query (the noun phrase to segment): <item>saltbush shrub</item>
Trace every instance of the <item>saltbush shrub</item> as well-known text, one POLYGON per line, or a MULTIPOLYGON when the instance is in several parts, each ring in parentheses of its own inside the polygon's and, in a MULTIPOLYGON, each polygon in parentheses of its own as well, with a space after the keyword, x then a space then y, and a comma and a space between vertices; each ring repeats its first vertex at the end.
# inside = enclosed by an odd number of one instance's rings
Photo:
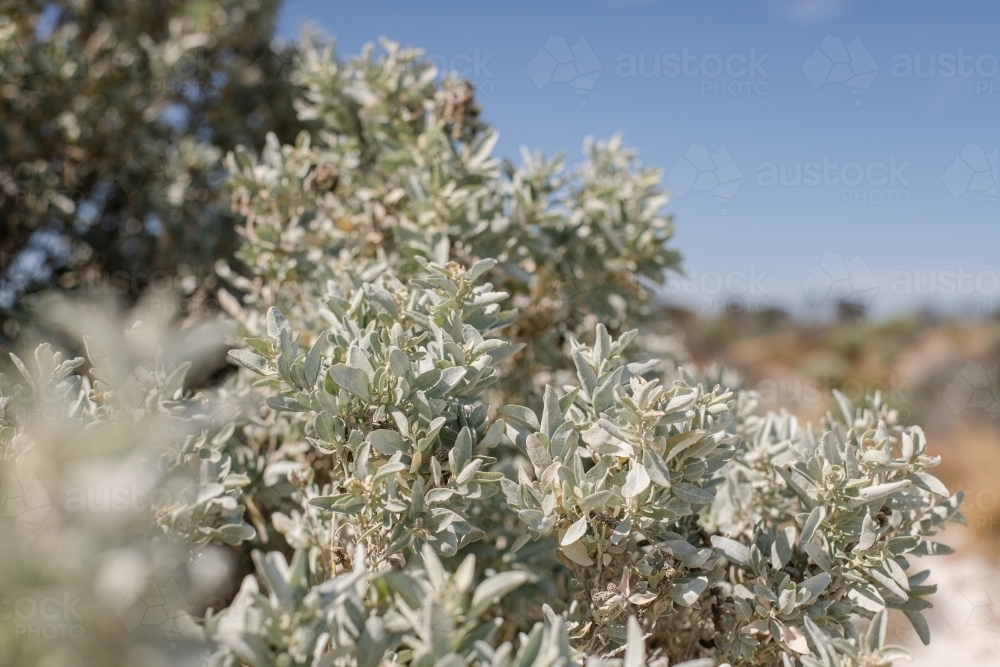
POLYGON ((521 167, 491 156, 497 133, 480 121, 470 84, 440 77, 418 52, 386 42, 354 59, 337 61, 330 46, 303 44, 293 73, 300 119, 314 128, 286 146, 271 134, 261 155, 239 148, 228 156, 233 211, 242 216, 242 246, 233 261, 220 261, 220 327, 178 326, 162 308, 121 317, 54 300, 43 311, 86 354, 76 357, 44 342, 0 378, 0 444, 5 502, 0 528, 0 586, 17 613, 1 626, 3 664, 207 664, 217 667, 535 665, 795 665, 835 667, 887 665, 907 652, 886 642, 889 610, 898 610, 928 642, 923 612, 934 589, 915 559, 947 550, 932 538, 962 504, 928 470, 937 464, 919 427, 903 426, 878 394, 856 407, 838 394, 836 409, 817 425, 801 425, 788 413, 760 413, 754 392, 721 385, 714 373, 670 366, 646 341, 654 289, 678 263, 657 171, 642 167, 618 139, 584 144, 585 162, 567 171, 559 160, 525 152, 521 167), (225 335, 232 372, 211 386, 192 387, 186 376, 210 360, 225 335), (53 591, 79 602, 63 625, 25 611, 53 591))

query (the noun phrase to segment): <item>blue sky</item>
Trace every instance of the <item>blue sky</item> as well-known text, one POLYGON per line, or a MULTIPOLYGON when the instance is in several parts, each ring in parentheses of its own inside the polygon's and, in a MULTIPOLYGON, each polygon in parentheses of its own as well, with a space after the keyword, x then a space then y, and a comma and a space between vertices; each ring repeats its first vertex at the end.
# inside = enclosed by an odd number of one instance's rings
POLYGON ((849 298, 884 316, 923 307, 993 316, 1000 312, 1000 208, 997 203, 997 147, 1000 140, 999 3, 823 0, 775 0, 764 2, 598 0, 573 2, 341 2, 293 0, 282 8, 279 33, 293 38, 306 20, 338 38, 338 53, 353 54, 381 35, 424 49, 433 60, 473 81, 487 121, 500 131, 497 153, 515 158, 521 145, 578 160, 583 138, 623 132, 625 143, 638 149, 642 162, 663 168, 666 187, 675 193, 666 209, 676 217, 676 243, 684 255, 688 280, 671 284, 668 297, 709 314, 738 304, 751 309, 780 305, 806 317, 823 315, 837 298, 849 298))

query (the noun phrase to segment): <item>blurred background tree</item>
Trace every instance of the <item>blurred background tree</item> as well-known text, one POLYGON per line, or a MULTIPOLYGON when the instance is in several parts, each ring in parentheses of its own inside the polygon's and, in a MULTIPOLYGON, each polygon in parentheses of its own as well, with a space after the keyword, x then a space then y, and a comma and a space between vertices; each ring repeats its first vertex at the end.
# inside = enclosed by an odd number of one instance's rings
POLYGON ((276 0, 224 1, 182 0, 150 3, 136 0, 0 1, 0 301, 5 339, 15 336, 21 316, 11 310, 20 294, 55 285, 71 291, 99 286, 130 302, 154 280, 167 280, 182 288, 189 310, 203 310, 215 259, 229 256, 236 247, 235 223, 220 189, 225 179, 220 159, 238 144, 261 147, 268 131, 289 142, 301 128, 291 104, 291 48, 273 40, 276 0))

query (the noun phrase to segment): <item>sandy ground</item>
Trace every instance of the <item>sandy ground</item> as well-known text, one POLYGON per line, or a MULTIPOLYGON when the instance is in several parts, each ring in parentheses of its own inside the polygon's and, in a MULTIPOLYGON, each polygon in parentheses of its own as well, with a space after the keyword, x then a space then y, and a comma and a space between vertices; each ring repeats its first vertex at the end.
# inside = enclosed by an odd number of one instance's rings
POLYGON ((912 652, 914 665, 921 667, 1000 667, 1000 558, 987 556, 963 543, 970 537, 960 528, 949 528, 949 543, 956 547, 956 553, 950 556, 925 558, 922 563, 914 563, 916 571, 927 568, 932 571, 931 580, 938 584, 938 591, 932 599, 934 607, 924 613, 932 630, 930 646, 923 646, 906 619, 900 613, 893 621, 889 642, 905 645, 912 652))

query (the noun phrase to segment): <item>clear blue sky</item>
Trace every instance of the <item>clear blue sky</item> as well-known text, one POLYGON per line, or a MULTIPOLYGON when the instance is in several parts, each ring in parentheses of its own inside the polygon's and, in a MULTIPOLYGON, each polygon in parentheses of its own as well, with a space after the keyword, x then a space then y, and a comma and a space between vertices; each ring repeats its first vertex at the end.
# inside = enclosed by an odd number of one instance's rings
POLYGON ((608 137, 619 130, 645 163, 664 168, 666 186, 676 193, 666 208, 676 216, 676 236, 690 280, 672 290, 674 297, 709 313, 725 306, 727 294, 751 308, 780 304, 806 316, 820 314, 838 296, 849 296, 881 316, 926 305, 993 316, 1000 311, 1000 209, 997 204, 997 147, 1000 142, 1000 3, 830 0, 717 1, 441 2, 342 2, 293 0, 282 11, 279 33, 294 38, 303 22, 312 21, 337 38, 339 55, 353 54, 381 35, 415 47, 474 82, 486 119, 501 132, 497 152, 515 158, 521 145, 578 159, 584 136, 608 137))

